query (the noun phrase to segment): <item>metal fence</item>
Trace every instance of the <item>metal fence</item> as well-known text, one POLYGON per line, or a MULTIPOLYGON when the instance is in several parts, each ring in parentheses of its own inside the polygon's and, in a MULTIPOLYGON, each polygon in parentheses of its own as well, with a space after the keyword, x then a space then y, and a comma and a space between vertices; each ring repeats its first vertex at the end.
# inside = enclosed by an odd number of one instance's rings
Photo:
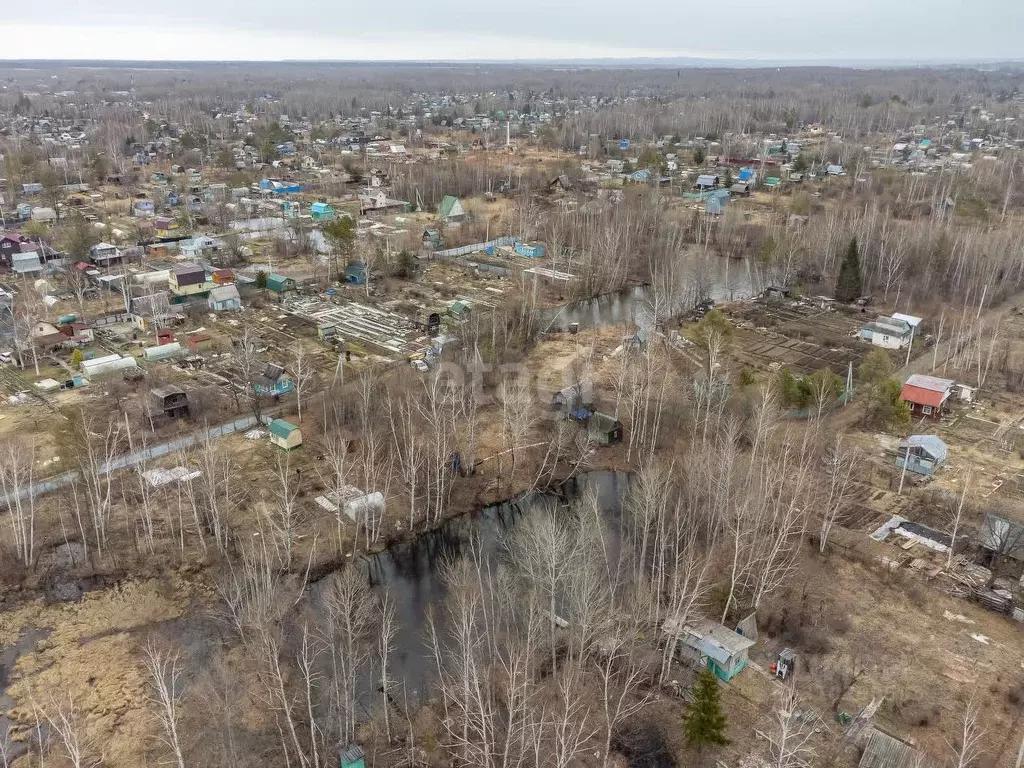
POLYGON ((430 253, 429 257, 432 258, 444 259, 463 256, 475 253, 484 252, 490 247, 514 246, 516 240, 514 237, 506 236, 485 242, 454 248, 436 251, 430 253))

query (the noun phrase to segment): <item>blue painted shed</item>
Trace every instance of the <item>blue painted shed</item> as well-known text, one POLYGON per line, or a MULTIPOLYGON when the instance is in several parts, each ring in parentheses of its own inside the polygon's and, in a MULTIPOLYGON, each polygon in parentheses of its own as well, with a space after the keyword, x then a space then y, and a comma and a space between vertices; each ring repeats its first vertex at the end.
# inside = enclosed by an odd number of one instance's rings
POLYGON ((913 435, 901 442, 897 453, 896 466, 923 475, 930 475, 945 462, 948 452, 946 444, 938 437, 934 435, 913 435))
POLYGON ((710 214, 718 215, 723 213, 729 201, 729 190, 715 190, 706 198, 705 211, 710 214))
POLYGON ((746 167, 740 169, 737 179, 740 182, 751 182, 754 178, 754 173, 753 169, 746 167))
POLYGON ((516 242, 514 249, 517 254, 529 258, 538 258, 544 256, 544 249, 542 245, 536 244, 531 244, 523 242, 516 242))
POLYGON ((366 264, 361 261, 355 261, 346 266, 345 281, 351 285, 364 285, 367 280, 367 271, 366 264))
POLYGON ((310 207, 311 217, 315 220, 328 220, 334 218, 334 208, 325 202, 315 202, 310 207))

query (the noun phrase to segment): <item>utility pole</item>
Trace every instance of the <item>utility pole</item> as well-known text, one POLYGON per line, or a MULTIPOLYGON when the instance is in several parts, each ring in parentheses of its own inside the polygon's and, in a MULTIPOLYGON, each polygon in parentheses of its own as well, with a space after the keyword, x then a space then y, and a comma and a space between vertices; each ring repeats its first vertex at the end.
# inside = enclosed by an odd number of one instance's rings
MULTIPOLYGON (((903 463, 898 491, 898 495, 901 495, 907 470, 907 465, 909 464, 910 446, 908 441, 903 459, 903 463)), ((898 449, 898 456, 899 454, 899 447, 898 449)))
POLYGON ((912 333, 911 334, 910 343, 908 344, 907 357, 906 355, 905 367, 909 366, 910 362, 912 347, 915 333, 916 329, 916 326, 912 325, 911 328, 912 333))

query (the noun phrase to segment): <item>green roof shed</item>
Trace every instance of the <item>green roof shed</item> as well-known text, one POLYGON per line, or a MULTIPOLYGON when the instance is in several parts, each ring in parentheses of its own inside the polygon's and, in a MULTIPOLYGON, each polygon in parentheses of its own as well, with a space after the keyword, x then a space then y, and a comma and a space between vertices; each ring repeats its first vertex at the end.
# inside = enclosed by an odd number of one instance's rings
POLYGON ((271 274, 267 276, 266 285, 267 289, 276 293, 282 293, 296 290, 296 284, 293 278, 275 274, 271 274))

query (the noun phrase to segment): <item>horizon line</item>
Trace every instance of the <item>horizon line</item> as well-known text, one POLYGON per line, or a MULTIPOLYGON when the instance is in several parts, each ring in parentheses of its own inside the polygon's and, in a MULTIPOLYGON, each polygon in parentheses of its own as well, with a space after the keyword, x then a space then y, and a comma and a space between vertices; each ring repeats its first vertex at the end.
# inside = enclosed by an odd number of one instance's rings
POLYGON ((586 66, 619 66, 626 64, 672 67, 741 69, 756 68, 890 68, 945 67, 1023 65, 1024 57, 1012 58, 989 57, 925 58, 852 57, 792 59, 737 57, 675 56, 610 56, 596 57, 537 58, 387 59, 310 59, 292 58, 270 59, 220 59, 56 58, 0 58, 0 65, 55 65, 62 64, 117 65, 140 64, 271 65, 275 64, 350 65, 362 64, 379 65, 503 65, 536 66, 567 65, 586 66))

